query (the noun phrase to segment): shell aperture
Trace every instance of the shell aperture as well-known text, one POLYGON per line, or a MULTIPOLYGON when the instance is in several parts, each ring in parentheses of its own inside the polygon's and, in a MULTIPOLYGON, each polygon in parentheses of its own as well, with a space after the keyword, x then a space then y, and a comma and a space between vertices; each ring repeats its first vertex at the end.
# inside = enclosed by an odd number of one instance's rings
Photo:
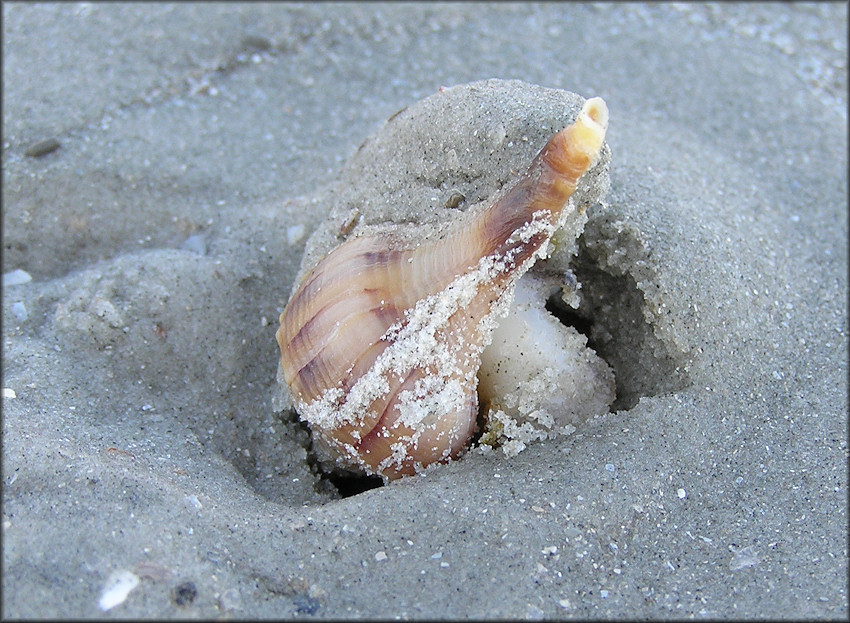
POLYGON ((549 240, 572 207, 569 201, 580 179, 598 160, 607 127, 607 108, 600 98, 587 99, 575 122, 552 137, 519 180, 506 194, 482 211, 462 219, 442 237, 410 245, 378 232, 348 239, 323 258, 305 276, 282 313, 277 337, 281 350, 281 370, 301 418, 309 424, 318 450, 342 467, 393 479, 460 456, 475 431, 478 414, 477 375, 482 353, 500 316, 507 312, 516 282, 547 250, 549 240))

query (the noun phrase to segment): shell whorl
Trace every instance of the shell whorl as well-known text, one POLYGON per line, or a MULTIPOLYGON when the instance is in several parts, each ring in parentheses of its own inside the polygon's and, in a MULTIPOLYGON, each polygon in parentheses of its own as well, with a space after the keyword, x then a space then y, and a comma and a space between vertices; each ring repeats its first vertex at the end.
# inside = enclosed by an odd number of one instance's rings
POLYGON ((404 246, 379 233, 349 239, 330 252, 305 276, 281 315, 277 337, 281 350, 281 369, 302 420, 307 421, 319 446, 342 467, 380 474, 387 480, 414 473, 418 468, 459 456, 474 433, 478 411, 476 388, 480 355, 517 279, 543 254, 582 175, 597 162, 607 128, 608 112, 603 99, 587 99, 576 121, 553 136, 517 183, 493 205, 461 222, 442 238, 404 246))

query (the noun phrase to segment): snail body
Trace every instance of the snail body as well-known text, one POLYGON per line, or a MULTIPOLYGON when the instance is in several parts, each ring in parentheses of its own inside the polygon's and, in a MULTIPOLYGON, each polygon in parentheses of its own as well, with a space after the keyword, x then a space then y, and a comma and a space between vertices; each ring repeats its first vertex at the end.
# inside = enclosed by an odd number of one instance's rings
POLYGON ((280 317, 277 339, 281 349, 280 367, 301 418, 308 423, 323 454, 334 458, 339 466, 393 479, 460 456, 475 431, 478 414, 477 372, 497 319, 507 313, 514 285, 538 258, 546 255, 549 240, 567 215, 566 208, 581 176, 597 162, 607 129, 608 109, 600 98, 587 99, 575 123, 553 135, 521 178, 507 193, 481 212, 467 215, 441 237, 415 243, 378 232, 351 238, 330 252, 305 275, 280 317))

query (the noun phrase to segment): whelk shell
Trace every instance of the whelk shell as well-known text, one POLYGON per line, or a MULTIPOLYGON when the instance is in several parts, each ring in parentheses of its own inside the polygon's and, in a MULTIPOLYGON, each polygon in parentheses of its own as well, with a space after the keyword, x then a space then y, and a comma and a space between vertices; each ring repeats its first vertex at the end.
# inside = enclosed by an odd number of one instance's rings
POLYGON ((506 313, 515 283, 539 258, 546 255, 549 240, 572 208, 569 200, 582 175, 598 161, 607 128, 608 110, 602 98, 587 99, 575 122, 554 135, 535 158, 527 171, 508 192, 485 210, 463 219, 444 236, 412 245, 381 234, 368 234, 347 240, 324 257, 304 278, 280 316, 277 339, 281 349, 281 372, 302 419, 310 425, 317 450, 342 467, 393 479, 461 455, 475 430, 478 413, 477 376, 482 351, 489 342, 498 317, 506 313))

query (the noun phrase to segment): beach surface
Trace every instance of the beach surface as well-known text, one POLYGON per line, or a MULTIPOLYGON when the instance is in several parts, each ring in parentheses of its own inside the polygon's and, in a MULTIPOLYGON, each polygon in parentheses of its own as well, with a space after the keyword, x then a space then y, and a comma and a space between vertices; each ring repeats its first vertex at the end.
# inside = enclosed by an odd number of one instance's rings
POLYGON ((847 4, 681 4, 195 4, 3 3, 3 518, 3 616, 7 618, 742 618, 847 619, 847 598, 847 4), (604 97, 609 109, 610 191, 590 212, 571 267, 583 301, 576 323, 617 377, 614 410, 563 436, 532 443, 517 455, 475 447, 459 460, 389 484, 330 478, 317 468, 305 426, 278 402, 276 328, 306 252, 323 252, 353 213, 429 221, 423 202, 459 208, 490 197, 517 176, 558 125, 559 92, 604 97), (409 124, 404 111, 452 86, 456 105, 409 124))

